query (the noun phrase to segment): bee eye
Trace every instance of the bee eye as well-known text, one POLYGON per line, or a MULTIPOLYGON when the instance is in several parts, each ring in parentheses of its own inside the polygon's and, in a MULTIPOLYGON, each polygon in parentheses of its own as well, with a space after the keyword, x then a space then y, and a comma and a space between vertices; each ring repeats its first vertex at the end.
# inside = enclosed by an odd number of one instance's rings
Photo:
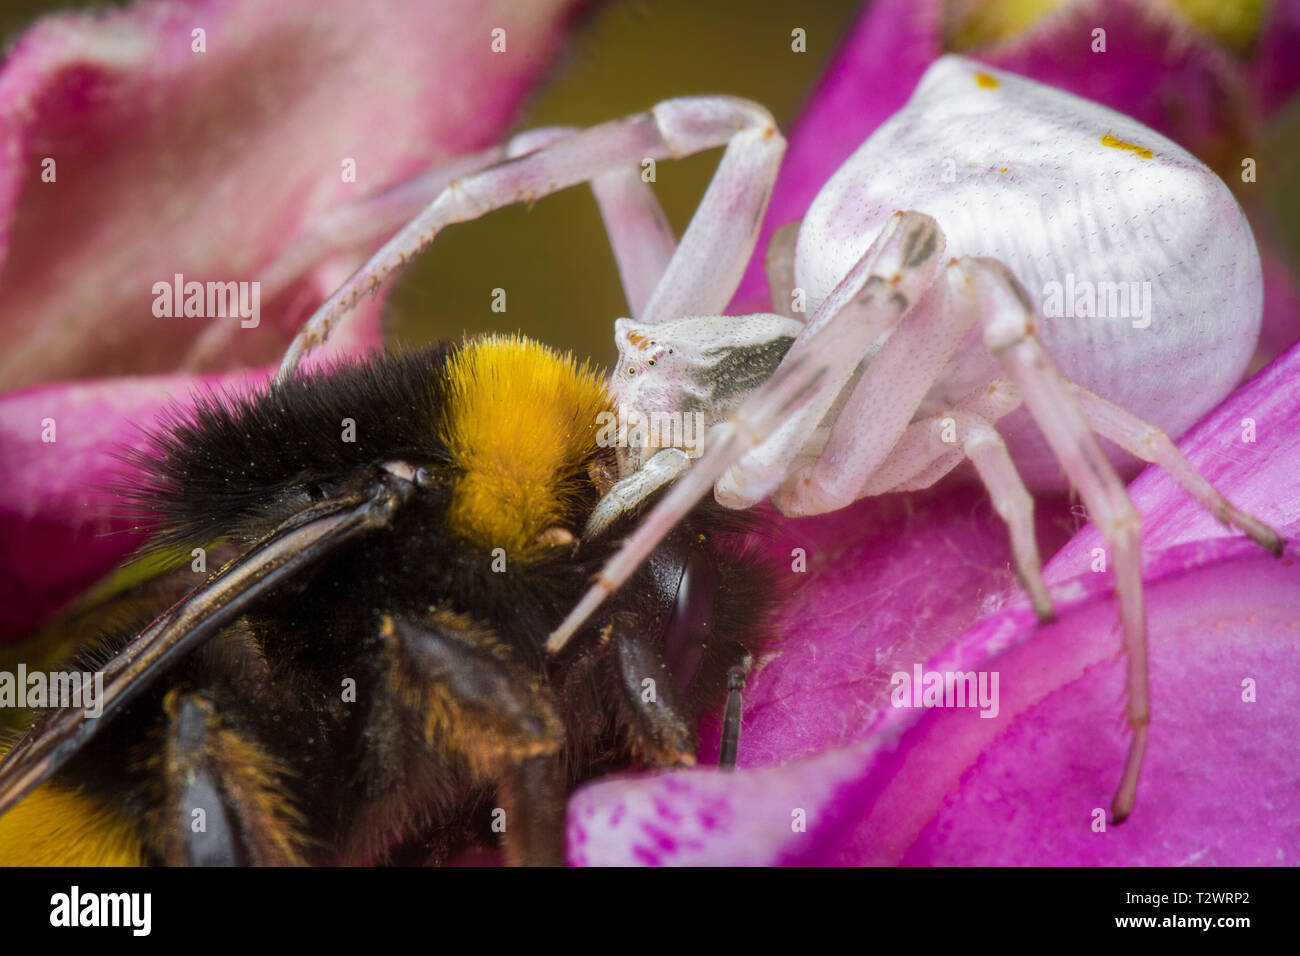
POLYGON ((326 493, 320 484, 313 484, 308 487, 307 492, 309 499, 313 502, 318 502, 325 499, 326 493))
POLYGON ((712 632, 715 603, 719 581, 707 551, 698 547, 690 547, 681 564, 680 578, 677 584, 674 604, 663 637, 664 654, 670 670, 682 691, 688 686, 700 663, 712 632))

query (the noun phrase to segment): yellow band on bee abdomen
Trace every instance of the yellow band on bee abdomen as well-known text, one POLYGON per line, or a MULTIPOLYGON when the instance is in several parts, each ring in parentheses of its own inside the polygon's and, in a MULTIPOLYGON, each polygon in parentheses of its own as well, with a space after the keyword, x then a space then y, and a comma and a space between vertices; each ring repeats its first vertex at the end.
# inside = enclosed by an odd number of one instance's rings
POLYGON ((0 818, 0 866, 141 866, 142 842, 134 824, 99 798, 46 783, 35 790, 0 818))
POLYGON ((540 548, 536 538, 550 527, 572 521, 575 500, 585 468, 596 454, 597 416, 609 407, 605 390, 595 371, 545 346, 519 336, 494 336, 472 341, 449 360, 447 400, 442 434, 460 474, 453 492, 448 521, 453 532, 488 549, 504 548, 508 558, 526 559, 540 548))

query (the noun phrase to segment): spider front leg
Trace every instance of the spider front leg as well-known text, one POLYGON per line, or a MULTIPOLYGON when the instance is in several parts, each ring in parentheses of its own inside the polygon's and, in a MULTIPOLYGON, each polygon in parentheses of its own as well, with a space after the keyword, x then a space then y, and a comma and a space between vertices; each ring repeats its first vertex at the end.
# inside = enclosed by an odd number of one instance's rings
MULTIPOLYGON (((783 513, 792 516, 819 514, 846 507, 863 496, 862 488, 900 442, 921 404, 977 320, 973 304, 952 289, 965 279, 950 266, 935 284, 928 287, 914 309, 867 362, 861 376, 837 411, 824 446, 790 465, 771 499, 783 513)), ((823 339, 822 347, 833 347, 834 343, 823 339)))
POLYGON ((1041 577, 1041 563, 1033 530, 1032 502, 992 422, 1016 408, 1021 400, 1007 387, 979 389, 950 413, 915 422, 916 411, 978 321, 975 304, 966 290, 966 274, 952 264, 872 358, 836 413, 824 444, 807 448, 789 467, 789 472, 771 499, 786 516, 812 515, 838 510, 859 499, 889 491, 925 488, 970 456, 1011 533, 1016 568, 1041 621, 1052 618, 1051 600, 1041 577))
POLYGON ((615 258, 631 317, 641 317, 656 287, 666 270, 676 248, 676 240, 667 219, 650 186, 642 180, 639 168, 614 170, 593 178, 591 187, 596 199, 615 258))
MULTIPOLYGON (((572 185, 651 160, 678 158, 726 144, 727 149, 694 217, 643 310, 647 322, 687 313, 686 305, 697 311, 720 312, 739 282, 756 237, 785 144, 768 111, 747 101, 726 97, 695 97, 666 100, 645 113, 596 126, 451 182, 430 204, 386 243, 329 298, 305 324, 288 349, 276 377, 277 385, 289 377, 307 351, 326 340, 331 330, 359 301, 431 242, 445 225, 474 219, 487 212, 519 201, 532 201, 572 185)), ((636 301, 647 282, 638 281, 630 291, 629 301, 636 301)), ((651 257, 663 253, 662 238, 650 241, 651 257)))

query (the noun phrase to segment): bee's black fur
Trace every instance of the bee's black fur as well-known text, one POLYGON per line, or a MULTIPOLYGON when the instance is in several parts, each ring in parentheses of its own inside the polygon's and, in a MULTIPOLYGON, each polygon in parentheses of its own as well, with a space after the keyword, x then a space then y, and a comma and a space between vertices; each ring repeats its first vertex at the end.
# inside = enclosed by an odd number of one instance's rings
POLYGON ((121 489, 122 499, 149 522, 154 548, 178 545, 201 546, 233 529, 259 528, 284 519, 310 501, 355 478, 357 469, 404 456, 443 463, 448 456, 438 428, 443 401, 443 372, 451 345, 381 356, 371 361, 302 373, 275 390, 244 392, 210 390, 196 395, 193 407, 167 413, 145 449, 126 458, 132 469, 121 489), (355 422, 355 441, 341 441, 345 419, 355 422))
MULTIPOLYGON (((761 645, 773 592, 756 557, 741 544, 754 522, 709 502, 696 509, 555 661, 548 661, 541 643, 577 600, 636 517, 573 554, 564 548, 497 574, 485 543, 454 539, 447 527, 447 510, 456 479, 437 428, 443 405, 442 371, 454 346, 439 347, 298 377, 282 390, 202 396, 192 413, 176 413, 133 463, 140 472, 125 497, 153 521, 153 547, 205 546, 218 540, 250 543, 313 501, 355 491, 391 460, 423 466, 435 477, 387 527, 341 547, 300 578, 268 595, 235 624, 179 663, 65 768, 60 780, 89 788, 137 819, 149 820, 162 799, 156 754, 169 734, 163 712, 166 694, 178 688, 210 702, 223 725, 260 744, 287 772, 283 782, 309 839, 304 857, 316 861, 442 858, 474 836, 492 838, 486 826, 493 790, 450 753, 431 761, 422 726, 394 698, 391 685, 392 620, 433 627, 444 612, 486 629, 517 668, 538 676, 556 699, 565 732, 564 771, 568 787, 600 769, 643 758, 627 731, 628 696, 621 693, 601 636, 615 615, 626 615, 679 668, 671 677, 691 729, 705 709, 721 705, 731 665, 761 645), (677 613, 678 588, 688 567, 707 599, 677 613), (356 703, 341 701, 342 681, 356 681, 356 703), (339 440, 346 418, 356 422, 356 442, 339 440)), ((135 628, 104 637, 86 659, 101 659, 127 642, 135 628)), ((588 481, 574 535, 599 494, 588 481)))

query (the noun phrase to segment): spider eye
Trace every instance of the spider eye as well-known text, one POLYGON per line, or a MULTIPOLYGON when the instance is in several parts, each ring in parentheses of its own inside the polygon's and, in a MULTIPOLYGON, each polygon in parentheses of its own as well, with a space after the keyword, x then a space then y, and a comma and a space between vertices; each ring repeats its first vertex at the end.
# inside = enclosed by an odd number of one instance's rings
POLYGON ((635 375, 635 369, 631 367, 630 366, 627 370, 628 375, 631 376, 635 375))
POLYGON ((647 362, 648 365, 653 367, 656 363, 655 364, 655 360, 651 359, 647 362))

